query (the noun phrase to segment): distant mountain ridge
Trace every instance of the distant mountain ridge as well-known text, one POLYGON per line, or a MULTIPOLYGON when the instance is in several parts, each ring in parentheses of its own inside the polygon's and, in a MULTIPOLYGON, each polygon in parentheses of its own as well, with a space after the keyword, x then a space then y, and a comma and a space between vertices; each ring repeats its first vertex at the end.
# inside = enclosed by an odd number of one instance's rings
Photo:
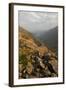
POLYGON ((44 32, 45 31, 40 31, 40 33, 38 32, 35 34, 34 34, 38 39, 39 37, 40 41, 44 42, 49 48, 53 48, 58 49, 58 27, 56 27, 52 29, 44 32))

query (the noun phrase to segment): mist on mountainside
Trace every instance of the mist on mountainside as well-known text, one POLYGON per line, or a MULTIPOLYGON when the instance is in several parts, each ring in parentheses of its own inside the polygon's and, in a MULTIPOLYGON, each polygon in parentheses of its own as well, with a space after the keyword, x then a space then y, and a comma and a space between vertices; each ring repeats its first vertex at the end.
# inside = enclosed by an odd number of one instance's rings
POLYGON ((40 41, 46 45, 51 49, 55 49, 56 54, 58 55, 58 27, 54 27, 56 28, 52 28, 51 30, 43 31, 40 30, 40 32, 35 32, 33 33, 35 37, 39 39, 40 41))

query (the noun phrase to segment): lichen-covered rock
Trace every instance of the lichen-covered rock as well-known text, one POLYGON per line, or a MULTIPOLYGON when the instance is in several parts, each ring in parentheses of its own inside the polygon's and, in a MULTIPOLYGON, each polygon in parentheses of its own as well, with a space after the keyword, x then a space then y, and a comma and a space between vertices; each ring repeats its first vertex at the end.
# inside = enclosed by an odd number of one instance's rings
POLYGON ((19 72, 21 73, 23 69, 23 64, 19 64, 19 72))
POLYGON ((32 73, 33 66, 32 65, 29 61, 26 68, 27 73, 30 74, 32 73))
POLYGON ((53 68, 57 74, 58 72, 58 60, 54 59, 49 61, 50 63, 53 67, 53 68))

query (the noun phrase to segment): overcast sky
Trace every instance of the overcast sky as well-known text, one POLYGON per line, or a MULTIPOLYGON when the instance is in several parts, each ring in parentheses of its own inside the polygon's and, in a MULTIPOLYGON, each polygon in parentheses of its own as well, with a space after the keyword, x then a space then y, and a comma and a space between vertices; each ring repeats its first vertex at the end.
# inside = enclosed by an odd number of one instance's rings
POLYGON ((27 29, 27 30, 31 32, 40 31, 41 30, 42 31, 49 30, 57 26, 58 26, 58 13, 56 12, 52 13, 54 12, 38 12, 24 11, 19 11, 18 14, 18 22, 19 26, 20 26, 27 29))

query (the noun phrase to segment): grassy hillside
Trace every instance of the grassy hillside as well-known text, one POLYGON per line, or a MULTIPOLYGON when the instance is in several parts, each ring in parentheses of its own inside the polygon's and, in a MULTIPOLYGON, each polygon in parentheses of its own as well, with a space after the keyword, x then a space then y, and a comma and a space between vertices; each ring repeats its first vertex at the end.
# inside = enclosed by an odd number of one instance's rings
POLYGON ((34 37, 32 33, 29 32, 25 29, 21 27, 19 27, 19 78, 34 78, 43 77, 47 77, 52 76, 50 77, 54 76, 53 77, 56 75, 54 74, 53 76, 49 70, 47 65, 47 70, 45 70, 45 64, 43 62, 42 56, 44 56, 47 52, 48 54, 48 50, 50 52, 51 56, 50 55, 51 61, 49 61, 53 67, 56 72, 58 72, 57 66, 58 68, 57 64, 58 64, 56 59, 52 57, 52 56, 56 57, 55 53, 54 53, 50 50, 49 50, 47 46, 44 45, 44 46, 39 42, 41 41, 36 40, 38 39, 34 37))

